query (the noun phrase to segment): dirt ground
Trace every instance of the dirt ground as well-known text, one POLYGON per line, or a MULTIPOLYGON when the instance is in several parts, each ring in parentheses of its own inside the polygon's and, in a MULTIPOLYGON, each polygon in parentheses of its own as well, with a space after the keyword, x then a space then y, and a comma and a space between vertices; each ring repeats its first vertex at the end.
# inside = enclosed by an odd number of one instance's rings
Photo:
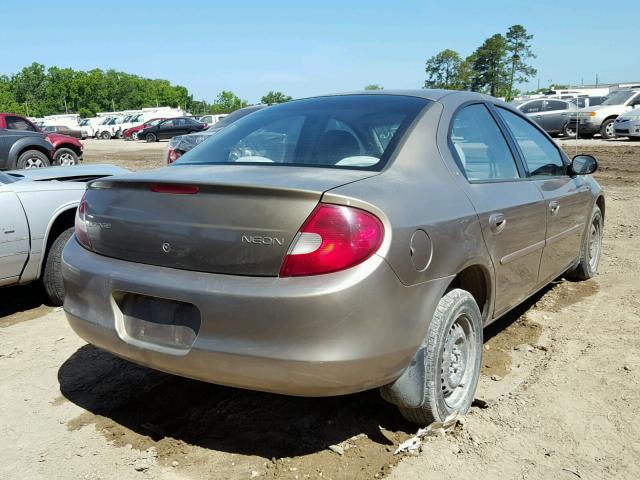
MULTIPOLYGON (((0 289, 0 479, 192 479, 303 478, 364 479, 387 477, 397 479, 475 478, 534 479, 640 479, 640 241, 640 142, 580 141, 578 152, 595 154, 601 162, 597 176, 607 194, 604 253, 598 277, 582 284, 559 280, 485 331, 485 349, 478 401, 454 432, 426 441, 420 455, 394 456, 395 447, 417 431, 374 391, 334 398, 304 399, 227 388, 168 375, 130 364, 84 343, 69 328, 61 310, 45 306, 41 289, 36 285, 0 289)), ((115 141, 86 141, 85 163, 115 163, 133 169, 160 167, 166 143, 150 144, 115 141)), ((563 146, 574 155, 575 143, 563 146)))

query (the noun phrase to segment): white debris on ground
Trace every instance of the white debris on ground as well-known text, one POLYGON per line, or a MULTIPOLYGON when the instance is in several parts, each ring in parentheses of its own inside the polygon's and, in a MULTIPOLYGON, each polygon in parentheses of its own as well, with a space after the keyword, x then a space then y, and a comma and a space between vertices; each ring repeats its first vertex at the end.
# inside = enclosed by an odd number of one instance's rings
POLYGON ((434 422, 426 427, 419 429, 415 435, 404 442, 398 447, 394 453, 394 455, 405 453, 413 454, 419 452, 422 445, 422 441, 425 437, 434 436, 443 436, 457 424, 463 418, 459 417, 458 411, 455 411, 442 422, 434 422))

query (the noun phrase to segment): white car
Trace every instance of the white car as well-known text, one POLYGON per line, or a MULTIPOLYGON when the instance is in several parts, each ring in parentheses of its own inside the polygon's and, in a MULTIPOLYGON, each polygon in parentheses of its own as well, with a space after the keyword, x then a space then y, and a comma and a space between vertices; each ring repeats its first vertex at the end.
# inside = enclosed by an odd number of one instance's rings
POLYGON ((145 117, 143 113, 133 114, 125 116, 119 124, 117 130, 112 134, 118 138, 123 138, 123 134, 127 129, 145 122, 145 117))
POLYGON ((95 137, 97 127, 104 119, 100 117, 94 117, 92 118, 87 118, 83 119, 79 122, 79 126, 82 133, 82 139, 91 138, 95 137))
POLYGON ((620 89, 610 94, 600 105, 593 107, 586 107, 571 113, 564 131, 565 135, 572 137, 579 136, 590 137, 598 133, 605 139, 615 138, 616 134, 614 124, 617 117, 632 109, 640 106, 640 90, 632 89, 620 89))
POLYGON ((640 108, 635 108, 617 117, 614 126, 616 136, 621 137, 627 137, 632 140, 640 140, 640 108))
POLYGON ((202 123, 206 124, 209 126, 211 126, 215 124, 223 118, 227 116, 229 114, 213 114, 209 115, 205 115, 199 118, 198 121, 202 123))
POLYGON ((0 286, 27 283, 42 279, 47 295, 53 304, 61 305, 64 298, 64 289, 60 269, 60 256, 64 246, 73 233, 76 209, 84 193, 87 181, 99 178, 128 172, 128 170, 110 165, 56 167, 0 172, 0 286))

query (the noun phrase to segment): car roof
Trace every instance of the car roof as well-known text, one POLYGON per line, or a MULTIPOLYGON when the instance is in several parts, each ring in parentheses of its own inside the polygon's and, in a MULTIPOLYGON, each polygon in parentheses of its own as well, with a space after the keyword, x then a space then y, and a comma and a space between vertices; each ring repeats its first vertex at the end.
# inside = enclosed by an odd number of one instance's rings
POLYGON ((460 101, 487 100, 502 102, 501 100, 491 96, 475 92, 458 90, 434 89, 388 89, 383 90, 365 90, 321 95, 307 98, 316 98, 347 95, 384 95, 407 96, 417 97, 432 101, 443 102, 450 100, 460 101))

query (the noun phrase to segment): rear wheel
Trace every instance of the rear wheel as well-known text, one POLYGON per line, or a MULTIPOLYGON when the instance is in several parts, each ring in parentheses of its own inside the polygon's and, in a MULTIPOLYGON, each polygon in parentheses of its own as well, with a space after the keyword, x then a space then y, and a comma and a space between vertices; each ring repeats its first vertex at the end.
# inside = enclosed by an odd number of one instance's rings
POLYGON ((37 150, 27 150, 19 156, 16 165, 18 169, 22 169, 41 168, 50 166, 49 160, 45 154, 37 150))
POLYGON ((601 126, 600 131, 602 138, 607 139, 611 139, 616 137, 614 126, 615 119, 607 119, 609 120, 605 120, 601 126))
POLYGON ((570 138, 576 138, 576 133, 574 129, 570 127, 568 123, 564 125, 563 131, 564 135, 570 138))
POLYGON ((55 164, 62 166, 70 166, 78 164, 78 159, 77 155, 73 150, 66 148, 61 148, 56 151, 54 156, 54 160, 55 164))
POLYGON ((568 273, 567 276, 572 279, 581 281, 589 279, 596 275, 602 251, 603 221, 602 214, 600 208, 596 205, 592 212, 590 223, 583 241, 581 249, 579 262, 575 269, 568 273))
POLYGON ((422 425, 427 425, 436 421, 443 421, 447 416, 456 411, 463 415, 468 411, 474 398, 480 372, 483 342, 483 325, 482 318, 478 305, 470 293, 461 289, 453 289, 444 295, 438 304, 426 336, 414 360, 424 365, 424 378, 415 378, 421 383, 415 387, 422 390, 423 403, 417 408, 399 407, 400 412, 407 420, 422 425))
POLYGON ((70 238, 74 231, 73 227, 65 230, 55 239, 47 254, 42 280, 47 294, 52 304, 58 306, 63 304, 65 292, 62 276, 61 267, 62 252, 67 242, 70 238))
POLYGON ((151 133, 147 133, 145 137, 147 143, 152 143, 157 141, 157 138, 155 134, 151 133))
POLYGON ((121 139, 123 138, 123 134, 121 130, 118 130, 116 133, 116 137, 117 139, 121 139))

